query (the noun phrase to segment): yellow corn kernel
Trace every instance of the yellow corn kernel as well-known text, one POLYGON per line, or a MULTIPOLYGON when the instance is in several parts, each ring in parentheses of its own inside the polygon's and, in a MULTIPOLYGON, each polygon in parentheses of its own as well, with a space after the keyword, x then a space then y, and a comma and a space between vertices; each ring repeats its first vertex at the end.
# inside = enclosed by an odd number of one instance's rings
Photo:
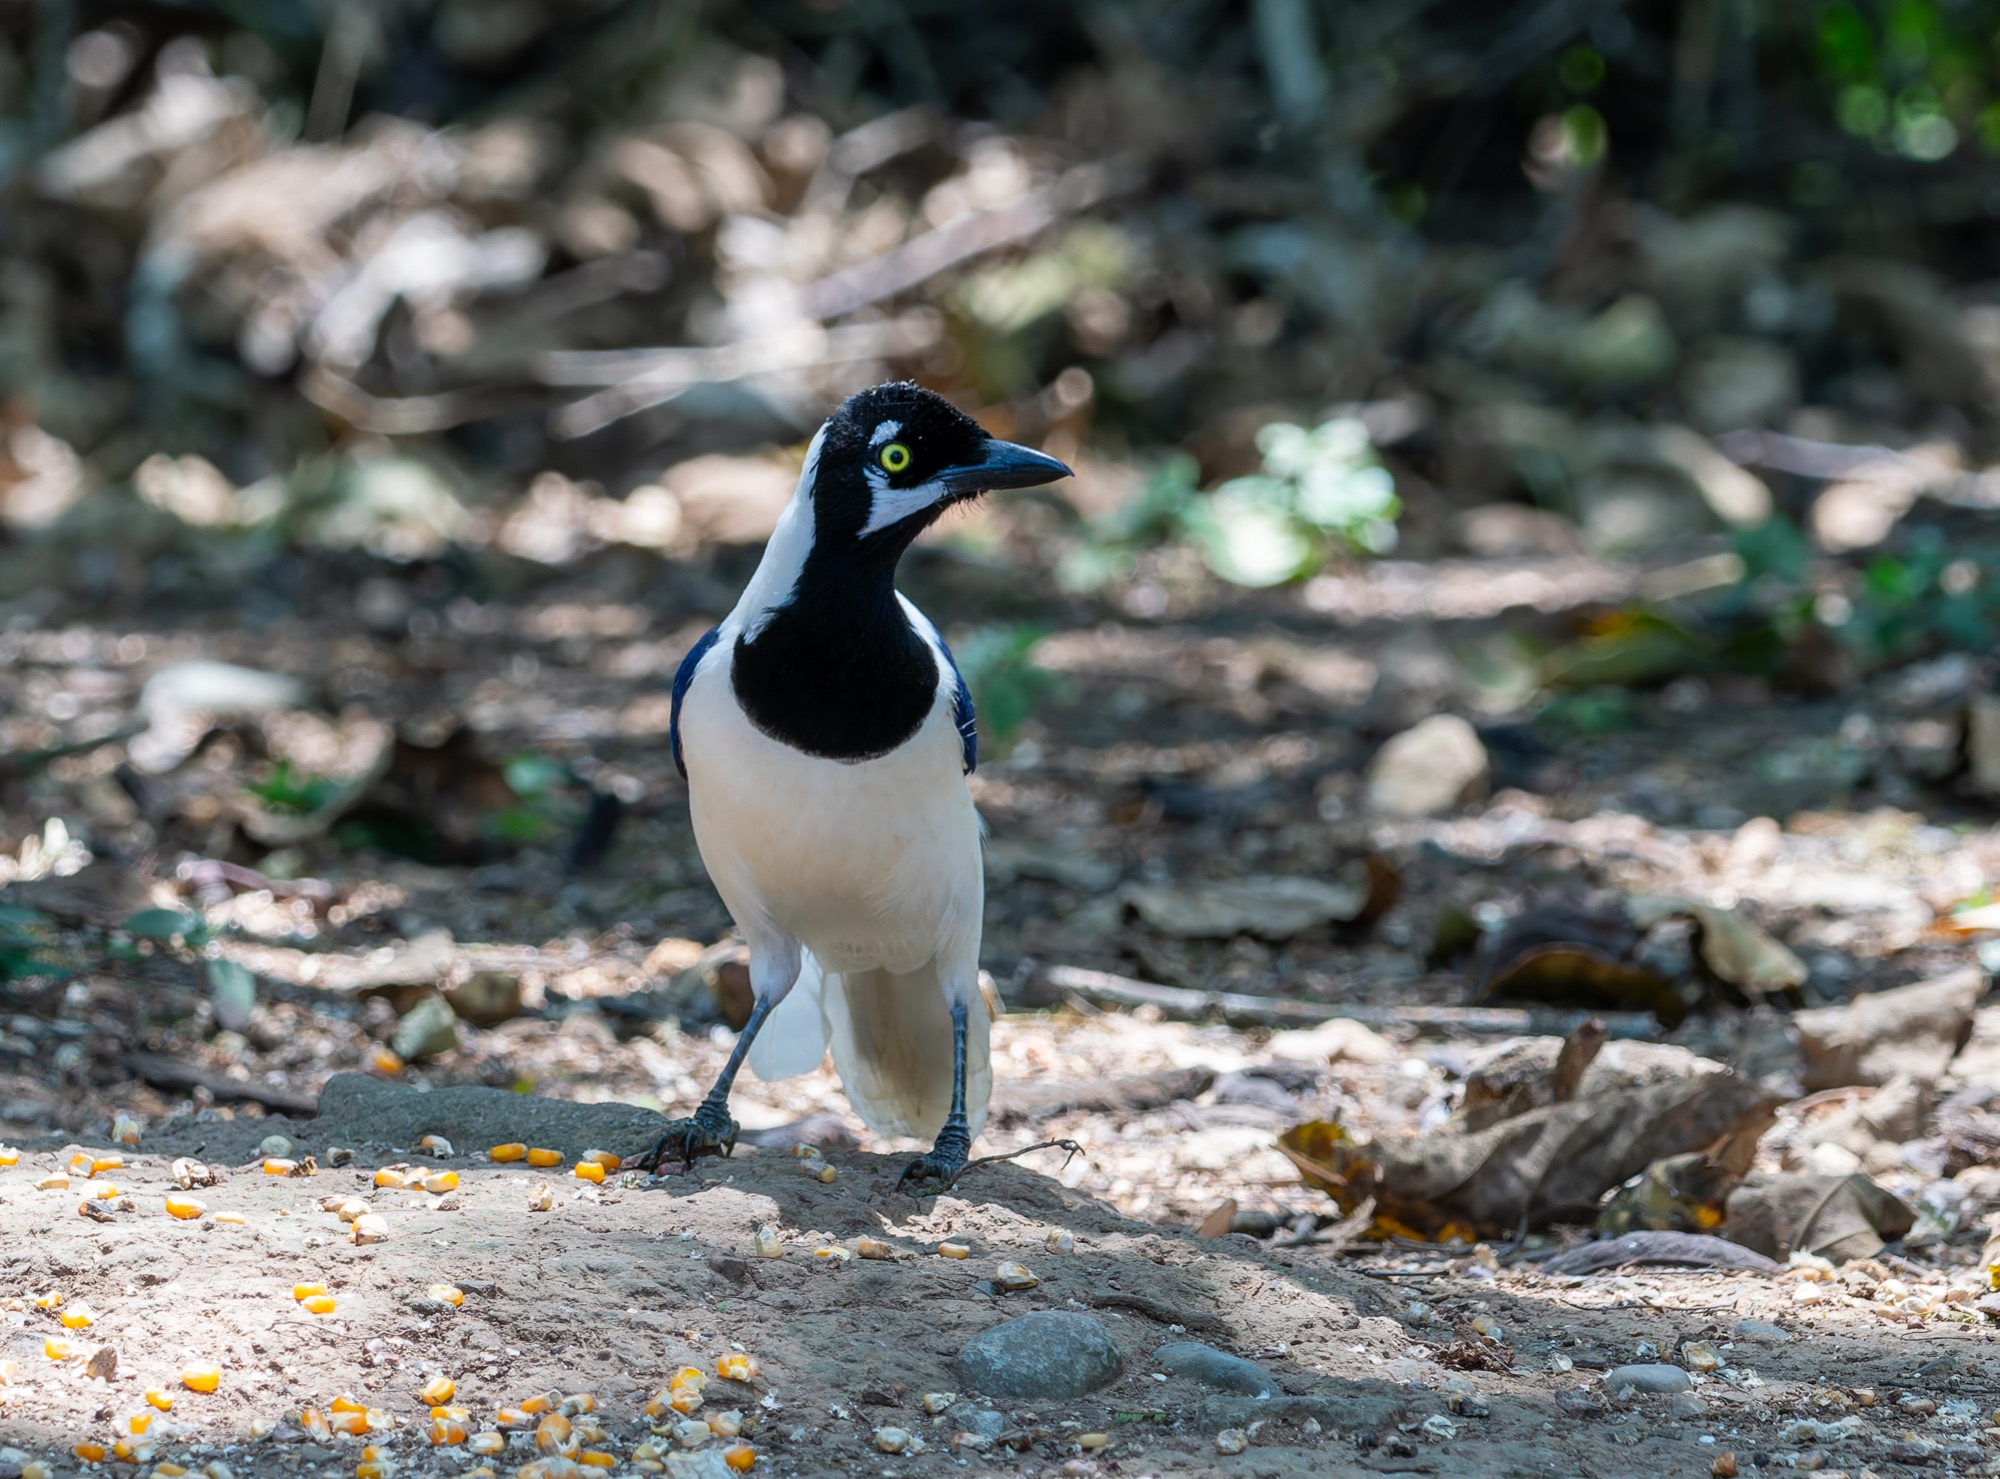
POLYGON ((543 1182, 534 1187, 530 1193, 527 1206, 530 1211, 547 1211, 552 1209, 555 1201, 553 1190, 549 1183, 543 1182))
POLYGON ((538 1416, 554 1409, 557 1399, 554 1393, 545 1393, 528 1397, 519 1404, 520 1410, 532 1415, 538 1416))
POLYGON ((600 1165, 609 1173, 616 1173, 622 1168, 622 1157, 611 1151, 599 1149, 591 1149, 585 1151, 579 1159, 586 1162, 593 1162, 600 1165))
POLYGON ((393 1414, 384 1409, 369 1406, 364 1413, 364 1419, 370 1431, 387 1431, 396 1427, 396 1420, 393 1414))
POLYGON ((293 1284, 292 1294, 295 1301, 302 1301, 312 1296, 324 1294, 328 1292, 327 1286, 322 1282, 301 1282, 293 1284))
POLYGON ((175 1400, 171 1392, 158 1388, 147 1388, 144 1393, 144 1400, 152 1407, 161 1411, 167 1411, 171 1409, 175 1400))
POLYGON ((151 1452, 151 1445, 142 1443, 134 1444, 130 1439, 117 1439, 112 1446, 111 1454, 117 1461, 125 1463, 135 1463, 141 1460, 140 1449, 151 1452))
POLYGON ((326 1417, 316 1409, 308 1407, 301 1412, 300 1419, 301 1426, 314 1438, 323 1441, 331 1436, 332 1430, 326 1417))
POLYGON ((190 1472, 186 1467, 169 1461, 163 1461, 153 1469, 153 1479, 181 1479, 190 1472))
POLYGON ((372 1069, 378 1073, 385 1075, 393 1075, 399 1073, 404 1066, 403 1061, 397 1054, 387 1048, 377 1048, 371 1054, 369 1062, 372 1069))
POLYGON ((574 1177, 594 1183, 601 1184, 605 1177, 605 1168, 599 1163, 592 1161, 579 1161, 573 1169, 574 1177))
POLYGON ((242 1212, 224 1211, 213 1214, 212 1221, 217 1224, 244 1225, 246 1220, 242 1212))
POLYGON ((563 1157, 561 1151, 545 1148, 529 1148, 524 1156, 528 1164, 535 1167, 548 1167, 560 1164, 563 1157))
POLYGON ((42 1309, 51 1309, 59 1307, 63 1301, 63 1296, 55 1290, 50 1290, 34 1298, 32 1302, 35 1308, 42 1309))
POLYGON ((93 1162, 93 1157, 86 1153, 78 1153, 72 1157, 67 1166, 68 1173, 74 1175, 89 1176, 93 1162))
POLYGON ((363 1446, 358 1455, 359 1460, 363 1462, 377 1462, 388 1458, 387 1452, 377 1445, 369 1444, 363 1446))
POLYGON ((76 1352, 71 1342, 58 1337, 49 1336, 44 1339, 43 1346, 44 1354, 48 1359, 58 1361, 70 1358, 76 1352))
POLYGON ((606 1469, 614 1467, 618 1461, 615 1455, 608 1452, 596 1450, 583 1450, 576 1455, 576 1461, 580 1466, 606 1469))
POLYGON ((394 1167, 383 1167, 374 1172, 373 1185, 378 1188, 393 1190, 402 1189, 406 1183, 404 1168, 394 1167))
POLYGON ((438 1376, 428 1383, 420 1390, 419 1395, 427 1406, 437 1407, 449 1402, 455 1393, 455 1383, 450 1377, 438 1376))
POLYGON ((122 1155, 115 1153, 89 1158, 88 1176, 94 1177, 105 1172, 121 1168, 125 1164, 122 1155))
POLYGON ((366 1405, 345 1392, 336 1396, 329 1404, 329 1411, 336 1413, 366 1413, 366 1405))
POLYGON ((429 1441, 434 1446, 454 1446, 466 1442, 468 1435, 465 1425, 461 1422, 448 1419, 433 1419, 428 1430, 429 1441))
POLYGON ((456 1286, 447 1284, 437 1284, 430 1287, 428 1292, 431 1299, 435 1301, 449 1304, 455 1307, 462 1306, 464 1299, 463 1291, 456 1286))
POLYGON ((692 1386, 676 1385, 669 1389, 668 1404, 672 1410, 684 1416, 691 1414, 703 1405, 704 1397, 700 1388, 692 1386))
POLYGON ((106 1450, 103 1445, 92 1441, 84 1441, 74 1445, 72 1451, 75 1456, 86 1462, 102 1462, 106 1456, 106 1450))
POLYGON ((21 1153, 17 1147, 0 1144, 0 1168, 11 1167, 18 1163, 21 1153))
POLYGON ((63 1190, 68 1188, 71 1180, 66 1172, 56 1172, 44 1177, 36 1183, 37 1189, 42 1190, 63 1190))
POLYGON ((495 1456, 505 1452, 506 1442, 504 1434, 491 1431, 483 1431, 468 1437, 467 1446, 472 1453, 483 1456, 495 1456))
POLYGON ((369 1429, 369 1423, 365 1412, 359 1411, 334 1412, 327 1420, 329 1427, 333 1432, 353 1436, 365 1434, 369 1429))
POLYGON ((129 1431, 135 1435, 142 1435, 147 1432, 153 1419, 153 1415, 150 1411, 131 1416, 128 1421, 129 1431))
POLYGON ((527 1153, 526 1144, 518 1142, 510 1142, 489 1147, 488 1158, 495 1163, 506 1163, 522 1160, 527 1153))
POLYGON ((141 1137, 141 1127, 138 1121, 132 1117, 120 1115, 114 1118, 111 1138, 129 1146, 137 1146, 141 1137))
POLYGON ((87 1303, 78 1301, 58 1316, 59 1321, 65 1328, 75 1330, 87 1328, 95 1321, 95 1313, 87 1303))
POLYGON ((355 1479, 386 1479, 389 1472, 388 1466, 380 1461, 364 1461, 357 1464, 355 1470, 355 1479))
POLYGON ((267 1176, 290 1176, 296 1172, 298 1165, 297 1161, 289 1158, 269 1157, 262 1162, 262 1173, 267 1176))
POLYGON ((220 1368, 216 1363, 193 1362, 182 1366, 179 1375, 182 1384, 190 1390, 202 1393, 212 1393, 218 1391, 220 1379, 220 1368))
POLYGON ((561 1451, 570 1440, 572 1427, 570 1420, 559 1413, 551 1411, 542 1416, 536 1427, 535 1436, 537 1447, 547 1454, 561 1451))
POLYGON ((524 1428, 532 1425, 532 1414, 520 1407, 502 1407, 496 1410, 496 1423, 505 1428, 524 1428))
POLYGON ((329 1294, 310 1295, 298 1302, 308 1312, 315 1315, 324 1315, 334 1313, 336 1308, 336 1298, 329 1294))
POLYGON ((427 1134, 421 1138, 418 1148, 428 1154, 438 1158, 450 1158, 455 1154, 452 1142, 445 1137, 434 1134, 427 1134))
POLYGON ((753 1381, 759 1373, 760 1367, 755 1357, 739 1352, 731 1352, 718 1357, 716 1364, 717 1375, 725 1379, 740 1382, 753 1381))
POLYGON ((971 1250, 968 1245, 952 1242, 944 1242, 939 1245, 937 1252, 940 1257, 960 1260, 969 1258, 971 1250))
POLYGON ((596 1407, 594 1394, 587 1392, 566 1395, 559 1404, 557 1410, 568 1416, 592 1413, 596 1407))
POLYGON ((444 1170, 429 1173, 422 1178, 421 1183, 423 1190, 435 1195, 441 1195, 457 1189, 460 1180, 456 1171, 444 1170))
POLYGON ((742 1415, 739 1411, 732 1410, 711 1415, 705 1420, 713 1436, 725 1438, 734 1438, 740 1435, 742 1427, 742 1415))
POLYGON ((740 1472, 746 1472, 751 1469, 755 1462, 755 1450, 748 1444, 739 1442, 726 1447, 722 1452, 723 1459, 730 1469, 740 1472))
POLYGON ((389 1235, 388 1223, 379 1214, 369 1213, 358 1217, 350 1224, 349 1240, 357 1245, 366 1245, 386 1240, 389 1235))
POLYGON ((178 1220, 194 1220, 200 1218, 207 1210, 206 1205, 200 1200, 190 1197, 178 1195, 170 1195, 165 1198, 165 1209, 168 1215, 178 1220))

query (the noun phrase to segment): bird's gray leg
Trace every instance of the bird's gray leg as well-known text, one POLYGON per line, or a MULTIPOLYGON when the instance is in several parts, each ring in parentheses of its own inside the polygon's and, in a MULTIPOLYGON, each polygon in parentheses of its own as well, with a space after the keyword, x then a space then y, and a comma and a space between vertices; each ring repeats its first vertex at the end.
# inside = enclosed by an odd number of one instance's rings
POLYGON ((693 1116, 669 1122, 650 1153, 639 1162, 657 1175, 665 1162, 678 1161, 685 1172, 701 1156, 732 1154, 739 1126, 728 1113, 727 1100, 736 1076, 765 1020, 795 984, 801 964, 797 945, 782 939, 763 940, 753 937, 750 966, 754 995, 753 1008, 716 1082, 693 1116))
POLYGON ((929 1153, 912 1161, 899 1178, 897 1189, 901 1192, 908 1184, 935 1181, 937 1191, 943 1191, 966 1165, 971 1145, 971 1138, 965 1107, 967 1008, 962 1002, 952 1005, 954 1088, 950 1112, 929 1153))

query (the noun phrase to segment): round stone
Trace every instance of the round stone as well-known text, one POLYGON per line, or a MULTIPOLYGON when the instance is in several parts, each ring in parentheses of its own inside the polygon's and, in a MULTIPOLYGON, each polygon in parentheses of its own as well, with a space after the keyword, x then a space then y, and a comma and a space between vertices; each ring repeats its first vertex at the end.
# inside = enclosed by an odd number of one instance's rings
POLYGON ((1123 1354, 1104 1323, 1086 1314, 1062 1311, 1040 1311, 1015 1318, 975 1335, 962 1349, 959 1360, 969 1388, 982 1394, 1041 1400, 1059 1400, 1083 1396, 1117 1379, 1123 1372, 1123 1354))

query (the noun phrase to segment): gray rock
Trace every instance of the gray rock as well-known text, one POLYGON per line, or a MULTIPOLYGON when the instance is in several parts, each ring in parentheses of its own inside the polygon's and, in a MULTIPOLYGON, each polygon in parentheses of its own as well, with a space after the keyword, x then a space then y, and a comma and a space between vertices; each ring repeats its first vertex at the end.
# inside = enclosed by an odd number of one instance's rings
POLYGON ((390 1044, 403 1059, 413 1062, 457 1049, 459 1045, 456 1014, 441 996, 433 993, 419 1000, 398 1022, 390 1044))
POLYGON ((1736 1338, 1759 1343, 1773 1344, 1788 1342, 1792 1338, 1789 1332, 1777 1325, 1761 1320, 1745 1318, 1734 1325, 1732 1332, 1736 1338))
POLYGON ((1220 1389, 1255 1396, 1277 1394, 1280 1389, 1274 1379, 1255 1363, 1200 1342, 1180 1341, 1161 1346, 1154 1353, 1154 1363, 1164 1371, 1220 1389))
POLYGON ((1123 1354, 1105 1324, 1086 1314, 1061 1311, 1039 1311, 1007 1321, 973 1336, 960 1351, 960 1364, 969 1388, 982 1394, 1057 1401, 1082 1396, 1116 1380, 1123 1372, 1123 1354))
POLYGON ((1485 788, 1489 766, 1488 755, 1471 724, 1456 715, 1435 715, 1385 742, 1369 765, 1364 794, 1364 809, 1373 815, 1408 819, 1449 812, 1485 788))
POLYGON ((1620 1365, 1606 1374, 1603 1384, 1606 1391, 1616 1395, 1627 1389, 1645 1394, 1661 1394, 1690 1391, 1693 1385, 1691 1376, 1680 1367, 1662 1363, 1620 1365))
POLYGON ((1689 1392, 1676 1392, 1671 1396, 1669 1409, 1672 1417, 1679 1419, 1691 1420, 1703 1417, 1707 1410, 1701 1399, 1689 1392))
POLYGON ((963 1430, 990 1440, 996 1439, 1008 1429, 1009 1421, 1005 1414, 997 1410, 988 1408, 972 1408, 961 1413, 954 1413, 954 1418, 963 1430))

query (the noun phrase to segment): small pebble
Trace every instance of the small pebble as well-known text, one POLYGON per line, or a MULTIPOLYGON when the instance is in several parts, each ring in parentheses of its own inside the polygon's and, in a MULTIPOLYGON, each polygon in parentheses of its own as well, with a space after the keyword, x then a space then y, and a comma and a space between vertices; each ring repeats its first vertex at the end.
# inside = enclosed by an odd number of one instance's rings
POLYGON ((1683 1364, 1689 1371, 1706 1374, 1719 1370, 1722 1364, 1720 1355, 1709 1342, 1685 1342, 1681 1349, 1683 1364))
POLYGON ((921 1405, 926 1412, 935 1415, 948 1410, 958 1399, 956 1393, 944 1392, 925 1393, 921 1400, 921 1405))
POLYGON ((857 1240, 855 1251, 860 1258, 867 1260, 887 1260, 892 1258, 893 1252, 888 1244, 872 1237, 863 1237, 857 1240))
POLYGON ((281 1158, 290 1156, 294 1148, 293 1143, 289 1138, 281 1134, 271 1134, 260 1140, 259 1151, 260 1156, 281 1158))
POLYGON ((386 1240, 389 1235, 388 1223, 378 1214, 369 1213, 357 1217, 350 1226, 350 1240, 358 1245, 370 1244, 386 1240))
POLYGON ((965 1259, 970 1257, 971 1249, 967 1244, 952 1242, 945 1242, 940 1244, 937 1251, 939 1256, 948 1259, 965 1259))
POLYGON ((1620 1366, 1607 1373, 1603 1381, 1604 1389, 1614 1395, 1628 1390, 1644 1394, 1663 1394, 1690 1390, 1693 1384, 1690 1375, 1680 1367, 1659 1363, 1641 1363, 1620 1366))
POLYGON ((1435 1414, 1425 1420, 1421 1426, 1421 1433, 1440 1442, 1449 1442, 1458 1436, 1458 1426, 1448 1417, 1442 1414, 1435 1414))
POLYGON ((1019 1291, 1035 1287, 1040 1281, 1026 1266, 1011 1260, 1000 1262, 996 1270, 995 1282, 1002 1289, 1008 1291, 1019 1291))
POLYGON ((908 1432, 898 1427, 886 1426, 874 1429, 873 1440, 876 1448, 884 1453, 897 1454, 909 1447, 911 1436, 908 1432))
POLYGON ((1772 1323, 1755 1319, 1742 1319, 1734 1325, 1732 1332, 1737 1338, 1762 1343, 1787 1343, 1792 1337, 1784 1328, 1772 1323))
POLYGON ((1046 1251, 1065 1254, 1074 1252, 1075 1246, 1074 1234, 1064 1230, 1052 1230, 1045 1236, 1044 1245, 1046 1251))
POLYGON ((1250 1445, 1248 1436, 1242 1429, 1226 1428, 1217 1433, 1214 1441, 1217 1452, 1228 1455, 1241 1454, 1250 1445))
POLYGON ((1738 1462, 1733 1451, 1724 1450, 1715 1457, 1710 1466, 1710 1474, 1717 1479, 1734 1479, 1738 1474, 1738 1462))
POLYGON ((1671 1395, 1669 1407, 1670 1415, 1676 1419, 1691 1420, 1703 1417, 1706 1413, 1706 1407, 1700 1398, 1689 1392, 1676 1392, 1671 1395))
POLYGON ((783 1256, 783 1244, 774 1225, 767 1224, 759 1227, 754 1237, 753 1245, 756 1256, 768 1259, 775 1259, 783 1256))
POLYGON ((1060 1401, 1082 1396, 1117 1379, 1124 1369, 1121 1347, 1102 1321, 1079 1312, 1046 1309, 1007 1320, 972 1337, 960 1351, 960 1364, 972 1390, 994 1396, 1017 1397, 1040 1401, 1060 1401))

